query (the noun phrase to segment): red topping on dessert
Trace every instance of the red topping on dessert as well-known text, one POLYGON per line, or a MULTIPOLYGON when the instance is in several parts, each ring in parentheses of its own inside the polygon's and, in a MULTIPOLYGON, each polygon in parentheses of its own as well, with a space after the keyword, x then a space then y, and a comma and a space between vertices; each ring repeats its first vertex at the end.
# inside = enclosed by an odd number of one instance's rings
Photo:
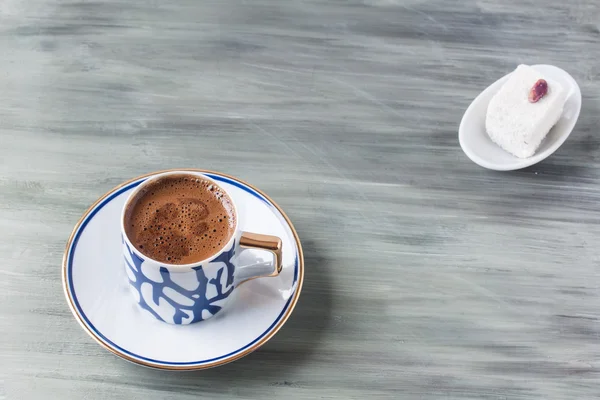
POLYGON ((541 98, 547 94, 548 90, 548 83, 543 79, 539 79, 534 85, 530 91, 529 96, 528 98, 530 103, 534 103, 538 102, 541 98))

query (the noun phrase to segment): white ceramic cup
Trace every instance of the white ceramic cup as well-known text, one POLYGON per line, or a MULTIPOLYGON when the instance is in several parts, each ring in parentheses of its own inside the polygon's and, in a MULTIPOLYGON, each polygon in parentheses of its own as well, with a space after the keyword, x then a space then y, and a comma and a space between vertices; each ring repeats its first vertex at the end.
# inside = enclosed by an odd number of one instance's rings
POLYGON ((254 233, 242 232, 239 227, 239 216, 233 197, 213 180, 198 172, 182 171, 171 171, 153 176, 142 183, 131 193, 123 208, 121 219, 121 231, 123 247, 124 264, 132 291, 138 304, 159 320, 173 324, 188 324, 205 320, 222 310, 235 288, 249 279, 278 276, 282 268, 282 241, 278 237, 254 233), (138 193, 150 184, 168 175, 186 175, 208 181, 231 197, 236 218, 234 232, 227 242, 217 251, 205 260, 185 265, 169 264, 151 259, 133 246, 125 231, 125 210, 138 193), (246 248, 267 250, 273 253, 273 262, 266 263, 262 262, 243 266, 236 265, 236 260, 241 250, 246 248))

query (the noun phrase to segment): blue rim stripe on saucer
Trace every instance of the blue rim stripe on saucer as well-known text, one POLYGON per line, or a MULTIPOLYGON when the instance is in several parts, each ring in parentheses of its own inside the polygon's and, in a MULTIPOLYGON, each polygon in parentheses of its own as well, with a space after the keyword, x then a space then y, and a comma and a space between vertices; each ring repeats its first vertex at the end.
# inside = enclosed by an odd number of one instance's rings
MULTIPOLYGON (((185 362, 174 362, 152 359, 138 355, 119 346, 110 340, 97 330, 85 314, 79 303, 73 286, 72 271, 73 256, 81 233, 95 214, 116 197, 140 184, 155 174, 151 174, 120 187, 98 203, 86 216, 75 233, 67 251, 66 268, 66 284, 76 312, 81 318, 89 330, 106 345, 115 350, 117 354, 121 353, 138 360, 144 361, 152 364, 146 366, 160 367, 161 365, 168 366, 199 366, 220 361, 229 362, 227 359, 250 348, 270 333, 281 320, 288 310, 292 301, 297 297, 293 294, 285 304, 281 312, 270 326, 254 340, 241 348, 222 356, 204 360, 185 362)), ((272 202, 250 187, 230 178, 212 173, 204 172, 210 178, 233 185, 243 190, 266 203, 270 207, 279 212, 278 208, 274 206, 272 202)), ((294 268, 293 286, 295 292, 301 288, 297 287, 299 270, 298 248, 297 247, 294 268)))

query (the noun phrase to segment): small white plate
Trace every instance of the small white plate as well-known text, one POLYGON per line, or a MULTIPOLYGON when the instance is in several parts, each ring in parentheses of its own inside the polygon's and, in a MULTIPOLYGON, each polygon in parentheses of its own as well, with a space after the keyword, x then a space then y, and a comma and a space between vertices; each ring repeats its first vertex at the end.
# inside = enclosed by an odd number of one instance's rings
POLYGON ((130 292, 122 259, 119 221, 121 210, 131 190, 157 172, 124 183, 103 196, 86 212, 76 226, 69 240, 63 261, 63 284, 68 303, 75 317, 87 333, 106 349, 125 359, 148 367, 176 370, 188 370, 203 369, 222 365, 240 358, 255 350, 270 339, 288 319, 299 297, 303 281, 304 271, 302 248, 296 232, 286 215, 270 198, 256 188, 233 177, 211 171, 193 170, 204 173, 224 187, 238 205, 240 227, 244 230, 279 236, 283 242, 284 268, 279 276, 251 280, 235 290, 227 307, 214 318, 189 325, 174 325, 160 322, 136 304, 130 292))
POLYGON ((509 78, 510 73, 498 80, 487 88, 470 104, 461 121, 459 129, 459 142, 465 154, 475 163, 485 168, 502 171, 521 169, 538 163, 552 154, 564 143, 576 124, 581 108, 581 91, 575 80, 565 71, 555 66, 549 65, 533 65, 532 67, 549 78, 560 83, 568 90, 567 100, 561 117, 555 126, 550 131, 536 152, 532 157, 524 159, 513 156, 491 141, 486 131, 485 122, 488 105, 492 98, 509 78))

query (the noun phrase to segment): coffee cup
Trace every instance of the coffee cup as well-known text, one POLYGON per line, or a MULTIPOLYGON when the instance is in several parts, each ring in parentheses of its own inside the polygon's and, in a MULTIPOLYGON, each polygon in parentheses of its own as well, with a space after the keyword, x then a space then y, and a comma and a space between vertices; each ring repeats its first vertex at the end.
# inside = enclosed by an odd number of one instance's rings
POLYGON ((241 231, 239 224, 239 215, 233 197, 213 180, 199 172, 181 171, 172 171, 153 176, 142 183, 131 193, 123 208, 121 216, 121 230, 123 249, 124 265, 132 293, 139 306, 161 321, 173 324, 188 324, 206 320, 218 313, 225 307, 235 289, 241 284, 251 279, 278 276, 282 269, 282 240, 275 236, 241 231), (156 256, 153 258, 147 255, 152 254, 142 248, 137 248, 132 241, 132 234, 126 226, 126 217, 139 195, 161 179, 179 177, 205 183, 229 200, 228 209, 231 214, 230 234, 204 259, 184 264, 169 262, 156 256), (253 249, 264 250, 272 253, 273 262, 258 262, 248 265, 238 265, 237 260, 244 249, 253 249))

